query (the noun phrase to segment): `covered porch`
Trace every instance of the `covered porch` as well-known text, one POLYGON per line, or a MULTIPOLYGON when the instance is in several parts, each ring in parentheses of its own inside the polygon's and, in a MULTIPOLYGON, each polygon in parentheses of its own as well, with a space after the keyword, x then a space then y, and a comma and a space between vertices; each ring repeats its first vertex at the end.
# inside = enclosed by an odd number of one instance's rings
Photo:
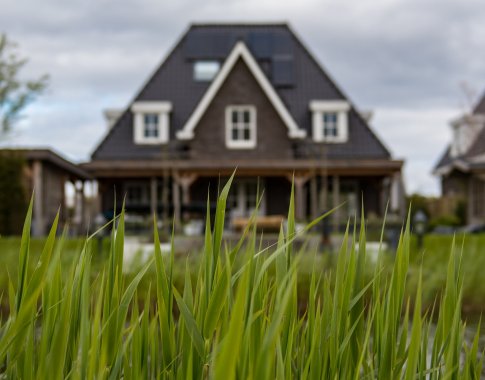
POLYGON ((127 213, 141 217, 157 214, 160 220, 173 220, 176 227, 191 219, 205 217, 208 196, 213 209, 218 193, 236 167, 236 176, 227 203, 229 218, 250 216, 256 206, 259 194, 261 201, 258 211, 260 215, 287 215, 292 183, 294 184, 295 202, 295 215, 298 221, 307 221, 337 206, 342 205, 332 216, 332 223, 337 230, 351 217, 358 216, 363 205, 367 215, 382 216, 389 201, 389 212, 404 215, 404 195, 401 177, 402 161, 369 160, 356 162, 342 161, 328 161, 323 165, 311 160, 286 161, 279 160, 239 162, 196 162, 178 161, 170 163, 147 161, 145 166, 134 162, 116 162, 110 165, 100 162, 90 163, 90 170, 98 180, 102 209, 105 217, 109 218, 116 200, 119 208, 125 195, 127 213))

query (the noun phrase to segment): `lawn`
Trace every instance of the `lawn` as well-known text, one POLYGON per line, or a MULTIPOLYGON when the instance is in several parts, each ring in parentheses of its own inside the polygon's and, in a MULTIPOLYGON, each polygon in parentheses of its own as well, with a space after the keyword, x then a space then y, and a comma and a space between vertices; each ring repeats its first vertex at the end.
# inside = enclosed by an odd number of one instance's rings
MULTIPOLYGON (((430 234, 425 237, 422 249, 418 249, 415 237, 411 239, 410 263, 406 291, 409 296, 415 293, 420 267, 423 271, 423 304, 430 307, 445 285, 446 277, 446 267, 453 242, 455 238, 455 253, 463 253, 462 263, 464 275, 463 288, 463 315, 475 321, 485 312, 485 281, 483 281, 483 268, 485 268, 485 234, 463 235, 451 236, 430 234)), ((301 252, 298 281, 302 300, 305 300, 307 294, 312 272, 315 267, 324 272, 335 271, 336 253, 332 254, 310 251, 301 252)), ((0 270, 0 288, 4 294, 8 289, 8 277, 16 278, 18 266, 18 255, 20 247, 20 237, 0 237, 0 251, 2 266, 0 270)), ((192 278, 196 278, 202 255, 202 250, 193 252, 179 252, 175 246, 174 275, 174 282, 179 289, 183 289, 186 265, 190 270, 192 278)), ((66 238, 63 243, 61 259, 65 277, 69 273, 68 269, 77 261, 86 238, 66 238)), ((94 279, 106 263, 109 256, 110 239, 106 238, 101 242, 95 239, 88 243, 93 258, 91 275, 94 279)), ((45 239, 31 239, 31 264, 37 261, 45 243, 45 239)), ((136 257, 124 270, 124 274, 127 279, 132 278, 143 263, 142 257, 136 257)), ((154 268, 150 268, 140 283, 140 288, 145 289, 156 281, 154 268)), ((384 259, 386 270, 391 271, 394 259, 394 252, 386 251, 384 259)), ((374 266, 370 258, 366 266, 366 278, 372 276, 374 266)), ((8 309, 7 299, 3 296, 1 306, 3 312, 8 309)), ((154 301, 156 296, 154 290, 151 295, 154 301)))
MULTIPOLYGON (((0 325, 0 378, 99 379, 178 378, 215 379, 331 378, 434 379, 445 378, 478 379, 482 375, 482 360, 479 323, 472 331, 462 317, 473 319, 482 309, 483 287, 480 282, 482 236, 471 236, 454 242, 449 238, 428 236, 423 250, 417 250, 408 224, 396 250, 374 256, 366 249, 366 230, 363 222, 360 230, 349 229, 337 254, 323 254, 306 250, 296 251, 293 197, 290 201, 287 227, 281 230, 276 244, 266 249, 260 245, 256 230, 249 225, 237 244, 229 246, 224 241, 225 204, 231 181, 221 191, 213 224, 207 223, 203 250, 189 254, 177 254, 173 246, 168 256, 161 253, 158 231, 154 228, 154 252, 146 261, 137 256, 128 266, 124 261, 124 214, 119 215, 111 237, 100 243, 94 238, 74 240, 56 237, 57 220, 46 240, 30 241, 30 207, 22 239, 0 239, 0 247, 4 265, 1 272, 3 313, 0 325)), ((317 220, 306 227, 305 233, 317 224, 317 220)))

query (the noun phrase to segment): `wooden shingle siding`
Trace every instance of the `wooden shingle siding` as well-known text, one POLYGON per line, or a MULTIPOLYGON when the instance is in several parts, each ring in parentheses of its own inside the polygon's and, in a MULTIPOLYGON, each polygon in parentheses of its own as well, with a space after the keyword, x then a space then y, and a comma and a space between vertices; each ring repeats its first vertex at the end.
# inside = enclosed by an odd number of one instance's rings
POLYGON ((194 138, 190 144, 193 159, 214 157, 231 159, 240 158, 292 158, 291 141, 288 136, 288 130, 244 62, 239 60, 212 102, 196 128, 194 138), (245 149, 231 149, 226 147, 226 135, 225 117, 226 107, 232 105, 251 105, 256 107, 257 120, 256 125, 257 143, 255 148, 245 149))

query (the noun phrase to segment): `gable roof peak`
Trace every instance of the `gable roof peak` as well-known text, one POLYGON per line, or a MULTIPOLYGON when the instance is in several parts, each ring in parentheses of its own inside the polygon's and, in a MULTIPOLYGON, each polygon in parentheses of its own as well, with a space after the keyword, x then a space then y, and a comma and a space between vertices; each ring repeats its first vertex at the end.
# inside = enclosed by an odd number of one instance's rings
POLYGON ((227 77, 239 59, 243 60, 270 101, 281 118, 288 128, 288 136, 291 138, 304 138, 306 135, 306 130, 300 129, 287 109, 279 96, 259 66, 259 65, 243 41, 238 41, 225 61, 220 70, 184 126, 176 135, 178 139, 185 140, 189 140, 193 138, 195 128, 221 87, 227 77))
POLYGON ((264 21, 260 22, 256 21, 248 21, 226 22, 219 22, 192 22, 190 25, 191 28, 197 28, 228 27, 228 28, 235 27, 284 27, 289 28, 289 23, 286 21, 268 21, 270 22, 264 21))

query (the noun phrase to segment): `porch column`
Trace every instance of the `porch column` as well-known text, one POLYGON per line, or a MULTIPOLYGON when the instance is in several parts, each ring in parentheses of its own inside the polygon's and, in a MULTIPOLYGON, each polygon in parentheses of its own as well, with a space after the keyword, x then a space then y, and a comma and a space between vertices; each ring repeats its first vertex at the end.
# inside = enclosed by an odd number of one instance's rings
POLYGON ((157 215, 158 205, 157 182, 157 178, 155 177, 151 177, 150 180, 150 208, 151 216, 152 218, 157 215))
POLYGON ((33 178, 34 200, 34 204, 33 206, 34 210, 33 217, 34 221, 33 226, 33 234, 36 236, 41 236, 45 234, 43 208, 44 208, 43 201, 43 194, 42 171, 42 162, 38 160, 33 162, 33 178))
MULTIPOLYGON (((190 202, 190 188, 197 178, 197 174, 181 174, 174 178, 180 186, 182 191, 182 206, 186 206, 191 203, 190 202)), ((188 219, 188 216, 186 212, 185 212, 183 216, 184 220, 188 219)))
MULTIPOLYGON (((340 204, 340 179, 338 175, 334 175, 333 178, 333 199, 334 207, 338 207, 340 204)), ((334 231, 338 233, 338 229, 340 222, 340 210, 338 209, 337 208, 333 214, 334 216, 334 231)))
POLYGON ((328 178, 326 174, 327 173, 322 173, 321 176, 321 187, 319 197, 319 206, 320 210, 319 211, 320 213, 324 213, 328 211, 328 178))
POLYGON ((310 195, 311 213, 312 219, 316 219, 317 218, 319 213, 318 206, 318 199, 317 182, 317 178, 315 174, 314 173, 310 180, 310 195))
POLYGON ((77 225, 78 233, 83 233, 85 208, 84 201, 84 183, 82 180, 74 182, 75 192, 75 222, 77 225))
POLYGON ((306 208, 304 192, 304 186, 307 181, 311 178, 307 175, 296 175, 287 177, 290 181, 294 181, 295 195, 295 213, 296 219, 301 220, 305 219, 306 213, 306 208))
POLYGON ((181 212, 180 191, 180 187, 176 179, 178 177, 178 173, 174 171, 173 175, 172 188, 172 198, 174 211, 174 226, 176 230, 180 225, 181 219, 181 212))
POLYGON ((401 176, 401 172, 398 172, 393 174, 391 178, 390 201, 391 211, 397 214, 402 217, 404 216, 405 210, 404 212, 403 196, 401 176))

